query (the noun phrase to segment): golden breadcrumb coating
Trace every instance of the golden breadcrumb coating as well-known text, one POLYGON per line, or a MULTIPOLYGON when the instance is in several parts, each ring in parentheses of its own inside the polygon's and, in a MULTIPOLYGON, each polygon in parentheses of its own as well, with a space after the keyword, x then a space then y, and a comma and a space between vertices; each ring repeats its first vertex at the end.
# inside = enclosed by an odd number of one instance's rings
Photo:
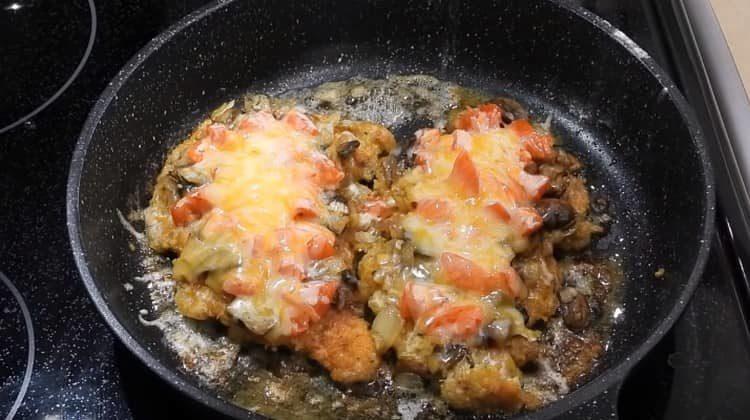
POLYGON ((331 378, 335 381, 345 383, 368 381, 375 378, 380 361, 376 351, 374 340, 370 334, 368 324, 362 319, 353 313, 346 311, 331 310, 318 322, 313 324, 310 329, 301 335, 293 338, 292 344, 296 350, 306 353, 330 371, 331 378))

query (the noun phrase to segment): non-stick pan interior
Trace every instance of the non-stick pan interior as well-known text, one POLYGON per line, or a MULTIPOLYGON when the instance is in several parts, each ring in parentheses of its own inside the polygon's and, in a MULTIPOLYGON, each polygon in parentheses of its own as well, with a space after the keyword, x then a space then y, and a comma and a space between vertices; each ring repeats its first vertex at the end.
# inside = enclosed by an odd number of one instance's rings
POLYGON ((552 115, 552 131, 587 164, 589 183, 608 195, 616 223, 596 249, 620 257, 624 270, 623 316, 619 317, 601 371, 622 362, 652 334, 669 314, 687 285, 703 244, 709 198, 706 170, 689 125, 670 92, 652 72, 642 50, 625 47, 630 42, 616 32, 609 34, 555 2, 519 0, 498 2, 382 1, 364 2, 325 1, 276 3, 271 1, 233 2, 215 7, 176 33, 167 32, 130 63, 95 109, 82 141, 90 140, 84 158, 73 162, 73 176, 80 170, 80 242, 91 279, 117 320, 132 337, 169 369, 178 370, 178 361, 167 351, 157 330, 143 326, 138 319, 139 293, 126 293, 122 285, 140 274, 138 255, 128 248, 129 238, 115 213, 146 204, 149 188, 169 148, 182 138, 207 112, 226 100, 248 91, 275 92, 358 76, 381 78, 388 75, 423 73, 518 99, 532 109, 532 115, 541 120, 552 115), (664 267, 667 276, 656 280, 653 272, 664 267))

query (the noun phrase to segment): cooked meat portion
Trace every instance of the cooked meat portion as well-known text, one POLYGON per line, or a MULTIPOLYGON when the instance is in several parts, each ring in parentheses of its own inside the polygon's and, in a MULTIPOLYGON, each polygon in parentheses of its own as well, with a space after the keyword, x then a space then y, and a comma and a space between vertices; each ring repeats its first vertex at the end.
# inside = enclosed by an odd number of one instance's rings
POLYGON ((292 339, 292 346, 298 351, 305 353, 318 362, 329 371, 332 379, 337 382, 348 383, 373 380, 376 375, 380 362, 373 339, 369 332, 369 326, 362 318, 348 311, 330 310, 328 314, 303 334, 292 339))
POLYGON ((460 362, 450 371, 442 382, 440 388, 441 396, 452 406, 459 409, 476 411, 481 413, 502 410, 513 412, 519 410, 523 403, 521 386, 519 380, 521 374, 508 353, 494 350, 480 350, 472 353, 470 361, 467 357, 460 362))
POLYGON ((224 295, 216 292, 202 284, 178 283, 175 295, 175 303, 179 311, 184 315, 190 318, 198 320, 217 319, 221 320, 225 322, 229 319, 226 309, 229 299, 224 295))

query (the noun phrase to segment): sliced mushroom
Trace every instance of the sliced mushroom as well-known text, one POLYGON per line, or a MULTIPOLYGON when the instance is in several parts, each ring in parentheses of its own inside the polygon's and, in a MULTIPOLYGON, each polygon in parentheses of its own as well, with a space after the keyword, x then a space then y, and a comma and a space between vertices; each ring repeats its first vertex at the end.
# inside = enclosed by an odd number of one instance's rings
POLYGON ((346 158, 352 155, 357 149, 360 145, 360 141, 356 139, 353 139, 340 144, 337 149, 338 156, 342 158, 346 158))
POLYGON ((565 200, 549 198, 540 200, 536 205, 536 209, 542 217, 545 229, 559 229, 569 226, 575 219, 575 212, 571 205, 566 202, 565 200))
POLYGON ((570 302, 561 306, 563 318, 565 325, 572 330, 579 331, 585 328, 589 325, 590 317, 590 309, 586 298, 581 294, 577 294, 570 302))

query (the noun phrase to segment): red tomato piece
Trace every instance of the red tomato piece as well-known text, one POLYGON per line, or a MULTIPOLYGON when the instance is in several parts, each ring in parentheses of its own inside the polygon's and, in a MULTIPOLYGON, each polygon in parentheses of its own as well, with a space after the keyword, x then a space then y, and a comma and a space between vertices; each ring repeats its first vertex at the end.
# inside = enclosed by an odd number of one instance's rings
POLYGON ((314 201, 310 199, 306 198, 301 198, 295 202, 294 207, 293 214, 295 219, 307 219, 316 217, 318 213, 317 212, 316 206, 314 201))
POLYGON ((236 276, 233 276, 228 278, 223 282, 222 287, 223 291, 229 294, 236 296, 251 296, 255 294, 257 290, 257 286, 256 283, 249 279, 236 276))
POLYGON ((264 111, 260 111, 248 114, 241 118, 236 127, 241 131, 248 132, 264 130, 276 122, 276 120, 270 112, 264 111))
POLYGON ((518 182, 522 185, 526 193, 530 198, 530 199, 535 201, 540 199, 550 186, 549 178, 542 175, 536 175, 530 174, 524 171, 520 171, 518 182))
POLYGON ((453 253, 446 252, 441 255, 439 262, 441 270, 444 270, 446 278, 450 283, 457 287, 462 289, 476 292, 482 295, 486 295, 499 290, 514 298, 518 297, 520 292, 520 287, 518 283, 518 277, 514 270, 509 267, 502 271, 491 273, 469 259, 453 253))
POLYGON ((305 273, 302 266, 293 255, 286 255, 279 258, 277 270, 282 276, 289 277, 301 280, 305 277, 305 273))
POLYGON ((510 128, 520 137, 522 137, 530 135, 535 134, 535 130, 529 122, 528 120, 524 119, 518 119, 520 120, 515 120, 510 124, 510 128))
POLYGON ((500 202, 494 202, 487 205, 486 207, 488 211, 500 220, 507 222, 511 221, 511 216, 508 210, 505 205, 500 202))
POLYGON ((553 138, 548 135, 540 135, 535 133, 523 137, 522 142, 524 149, 531 157, 534 161, 548 161, 554 156, 553 143, 553 138))
POLYGON ((479 191, 479 174, 477 169, 467 152, 462 150, 458 155, 454 163, 451 174, 449 176, 449 181, 460 191, 471 197, 478 195, 479 191))
POLYGON ((405 285, 400 302, 400 310, 401 314, 404 319, 418 319, 424 314, 446 303, 447 299, 436 286, 420 282, 414 282, 410 281, 405 285))
POLYGON ((313 259, 323 259, 335 254, 335 234, 323 226, 314 223, 299 222, 295 224, 294 229, 302 242, 304 242, 308 256, 313 259))
POLYGON ((415 212, 426 220, 438 222, 449 220, 452 216, 452 206, 447 200, 437 199, 425 199, 417 202, 416 208, 415 212))
POLYGON ((195 163, 200 162, 203 158, 204 153, 207 146, 205 140, 205 139, 196 142, 189 148, 187 152, 187 156, 191 163, 195 163))
POLYGON ((427 334, 440 337, 448 341, 469 339, 477 334, 484 320, 484 316, 480 307, 476 305, 447 305, 439 309, 436 314, 425 320, 423 329, 427 334))
POLYGON ((484 292, 485 284, 485 279, 488 275, 486 270, 469 259, 454 253, 449 252, 445 252, 440 255, 439 263, 441 270, 443 270, 446 278, 450 283, 464 290, 473 290, 479 292, 484 292))
POLYGON ((501 271, 492 273, 488 277, 486 281, 488 293, 493 291, 500 290, 507 295, 513 298, 521 297, 525 289, 525 286, 516 272, 511 266, 501 271))
POLYGON ((329 310, 340 283, 333 281, 314 281, 303 283, 300 288, 295 292, 286 293, 282 296, 291 307, 291 320, 293 324, 291 332, 291 336, 295 336, 301 334, 309 328, 310 324, 316 322, 322 318, 329 310))
POLYGON ((325 156, 321 155, 319 156, 314 156, 313 161, 316 171, 312 176, 313 180, 319 185, 324 188, 335 188, 344 177, 344 173, 340 169, 336 167, 335 163, 325 156))
POLYGON ((430 159, 430 151, 440 140, 440 130, 432 128, 434 129, 424 129, 418 130, 415 134, 416 139, 415 154, 415 163, 420 166, 426 169, 429 166, 428 163, 430 159))
POLYGON ((172 206, 170 212, 173 222, 177 226, 184 226, 202 217, 202 215, 210 211, 213 207, 209 201, 199 196, 200 191, 196 191, 183 197, 172 206))
POLYGON ((362 204, 363 211, 375 217, 384 218, 388 217, 393 214, 393 207, 388 205, 384 200, 380 199, 373 199, 362 204))
POLYGON ((303 132, 309 135, 313 136, 317 136, 319 133, 319 131, 313 122, 304 114, 298 111, 293 109, 285 114, 282 118, 281 121, 285 123, 297 131, 303 132))
POLYGON ((312 283, 322 283, 314 286, 317 289, 318 301, 312 306, 317 315, 322 318, 329 310, 339 286, 339 283, 335 281, 327 281, 325 282, 315 282, 305 283, 305 285, 309 285, 312 283))
POLYGON ((315 235, 308 241, 307 245, 307 249, 309 257, 316 260, 323 259, 331 256, 335 253, 335 249, 331 240, 327 236, 321 235, 315 235))
POLYGON ((536 210, 528 207, 520 207, 515 209, 512 216, 513 221, 519 226, 523 235, 528 235, 538 230, 543 225, 543 219, 536 210))
POLYGON ((457 116, 453 124, 455 128, 473 131, 484 131, 499 128, 502 120, 502 110, 495 104, 483 104, 476 108, 468 107, 457 116))

